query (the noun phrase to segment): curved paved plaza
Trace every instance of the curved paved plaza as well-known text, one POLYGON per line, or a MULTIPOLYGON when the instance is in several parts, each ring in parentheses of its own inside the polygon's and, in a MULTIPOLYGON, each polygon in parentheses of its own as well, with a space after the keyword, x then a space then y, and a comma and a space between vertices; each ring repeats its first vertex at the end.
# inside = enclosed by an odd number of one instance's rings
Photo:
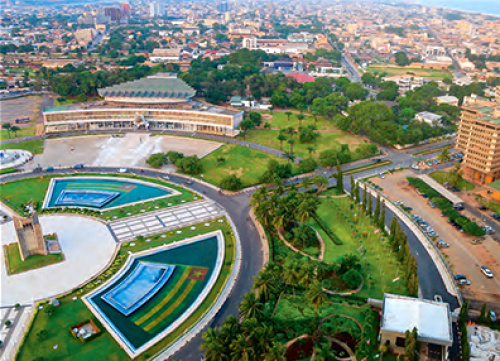
POLYGON ((13 222, 9 222, 0 226, 1 231, 0 272, 0 306, 11 306, 16 303, 29 304, 34 300, 46 298, 69 291, 101 272, 112 258, 117 245, 107 227, 102 222, 79 216, 40 216, 43 234, 56 233, 58 237, 65 258, 62 262, 37 269, 8 276, 4 256, 3 245, 16 242, 13 222))

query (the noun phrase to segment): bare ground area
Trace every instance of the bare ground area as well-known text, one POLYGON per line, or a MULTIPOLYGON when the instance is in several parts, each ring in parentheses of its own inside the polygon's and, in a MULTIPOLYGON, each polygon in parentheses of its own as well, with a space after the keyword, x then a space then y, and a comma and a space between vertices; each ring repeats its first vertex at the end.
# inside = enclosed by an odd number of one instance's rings
MULTIPOLYGON (((412 171, 408 170, 389 175, 384 179, 376 178, 370 179, 376 184, 380 185, 383 189, 383 193, 393 201, 402 201, 407 206, 414 208, 411 212, 424 218, 444 242, 448 242, 451 246, 440 250, 455 274, 465 274, 472 284, 461 289, 464 298, 472 298, 500 305, 500 244, 490 238, 479 245, 472 245, 473 237, 459 231, 448 223, 447 218, 442 216, 439 208, 431 208, 427 199, 417 194, 413 187, 407 184, 406 177, 415 175, 412 171), (482 265, 488 266, 496 276, 492 279, 487 278, 479 271, 482 265)), ((476 220, 479 225, 483 225, 482 220, 476 220)), ((468 202, 470 197, 463 197, 468 202)))
POLYGON ((31 165, 36 167, 39 163, 42 167, 55 166, 71 166, 75 164, 82 164, 95 166, 138 167, 150 167, 144 162, 152 154, 172 150, 182 153, 187 156, 196 155, 201 158, 218 148, 221 144, 216 142, 171 136, 127 133, 122 137, 113 137, 109 135, 87 136, 81 136, 47 140, 44 145, 45 149, 42 155, 37 155, 31 165))

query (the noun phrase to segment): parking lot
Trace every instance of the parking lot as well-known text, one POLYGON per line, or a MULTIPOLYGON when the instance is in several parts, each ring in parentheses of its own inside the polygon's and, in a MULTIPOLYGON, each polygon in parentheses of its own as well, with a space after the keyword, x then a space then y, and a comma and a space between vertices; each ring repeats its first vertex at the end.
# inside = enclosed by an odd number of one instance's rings
MULTIPOLYGON (((433 208, 429 205, 429 200, 419 195, 413 187, 407 184, 406 176, 415 176, 411 170, 406 170, 390 175, 386 175, 384 179, 377 177, 369 180, 382 187, 385 195, 393 201, 404 201, 404 206, 409 207, 408 211, 413 215, 420 216, 437 236, 435 237, 450 245, 440 249, 455 275, 463 274, 472 284, 460 286, 464 297, 478 299, 484 302, 500 305, 500 243, 493 240, 492 236, 486 236, 481 243, 472 243, 474 238, 459 230, 448 222, 448 218, 441 215, 441 211, 438 207, 433 208), (487 278, 481 271, 480 267, 485 265, 496 275, 492 278, 487 278)), ((479 218, 477 221, 480 226, 485 225, 479 218)), ((500 235, 494 233, 493 237, 498 238, 500 235)))

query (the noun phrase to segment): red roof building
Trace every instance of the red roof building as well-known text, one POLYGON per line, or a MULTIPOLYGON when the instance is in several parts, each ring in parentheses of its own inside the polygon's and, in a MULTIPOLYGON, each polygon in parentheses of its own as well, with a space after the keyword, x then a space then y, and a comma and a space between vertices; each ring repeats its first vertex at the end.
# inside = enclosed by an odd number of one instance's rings
POLYGON ((300 83, 305 84, 303 83, 314 82, 315 80, 315 78, 311 76, 305 74, 299 73, 290 73, 285 75, 288 77, 291 77, 298 81, 300 83))

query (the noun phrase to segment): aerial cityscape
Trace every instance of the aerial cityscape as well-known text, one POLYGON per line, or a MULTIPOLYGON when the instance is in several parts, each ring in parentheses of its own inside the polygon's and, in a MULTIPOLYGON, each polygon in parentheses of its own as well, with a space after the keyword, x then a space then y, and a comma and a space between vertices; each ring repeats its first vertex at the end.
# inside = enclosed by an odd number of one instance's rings
POLYGON ((4 0, 0 12, 0 361, 182 361, 493 361, 500 360, 500 6, 499 0, 275 0, 122 0, 4 0))

